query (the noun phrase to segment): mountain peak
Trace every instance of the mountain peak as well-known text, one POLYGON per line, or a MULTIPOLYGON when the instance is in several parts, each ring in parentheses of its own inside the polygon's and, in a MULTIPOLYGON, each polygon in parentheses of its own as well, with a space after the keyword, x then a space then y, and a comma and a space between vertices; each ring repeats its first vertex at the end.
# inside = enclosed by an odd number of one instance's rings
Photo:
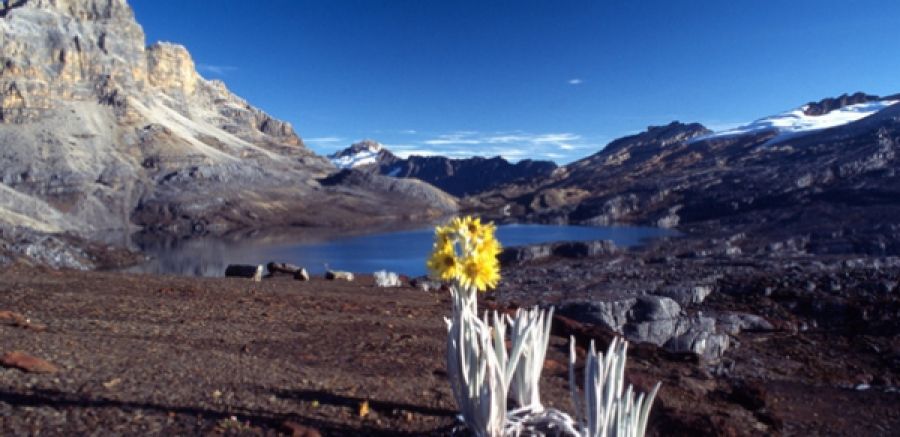
POLYGON ((364 139, 351 145, 349 150, 358 151, 367 151, 378 152, 383 149, 383 145, 375 140, 368 139, 364 139))
POLYGON ((126 0, 4 0, 0 6, 0 16, 4 16, 11 11, 20 8, 56 10, 79 21, 102 20, 114 18, 133 18, 133 13, 126 0))
POLYGON ((380 154, 391 155, 389 151, 383 147, 382 143, 369 139, 365 139, 357 142, 346 148, 328 156, 328 157, 337 168, 345 169, 374 165, 378 163, 380 154))
POLYGON ((812 102, 799 108, 759 119, 750 123, 704 136, 697 139, 705 139, 742 136, 743 135, 763 133, 774 133, 774 137, 770 139, 770 143, 784 139, 798 134, 841 126, 866 118, 898 102, 898 96, 892 96, 883 98, 859 92, 852 95, 844 94, 835 98, 827 98, 817 102, 812 102))
POLYGON ((833 98, 831 97, 823 99, 817 102, 810 102, 802 107, 804 114, 808 116, 819 116, 827 114, 832 111, 843 108, 847 106, 877 101, 882 99, 876 95, 871 95, 861 92, 857 92, 851 95, 845 94, 833 98))

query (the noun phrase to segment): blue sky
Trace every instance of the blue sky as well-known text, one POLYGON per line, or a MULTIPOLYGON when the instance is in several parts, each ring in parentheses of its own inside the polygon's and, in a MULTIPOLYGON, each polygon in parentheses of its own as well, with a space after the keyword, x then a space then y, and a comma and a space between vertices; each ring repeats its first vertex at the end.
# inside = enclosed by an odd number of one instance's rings
POLYGON ((327 154, 365 137, 375 139, 402 153, 440 153, 455 156, 500 154, 513 160, 525 158, 554 159, 562 164, 596 152, 612 139, 674 120, 701 122, 712 128, 724 128, 795 107, 820 98, 858 90, 881 95, 900 93, 900 46, 896 40, 900 22, 900 2, 889 0, 686 0, 682 1, 608 0, 215 0, 129 0, 151 43, 162 39, 187 45, 204 77, 222 79, 236 93, 280 119, 289 120, 312 149, 327 154))

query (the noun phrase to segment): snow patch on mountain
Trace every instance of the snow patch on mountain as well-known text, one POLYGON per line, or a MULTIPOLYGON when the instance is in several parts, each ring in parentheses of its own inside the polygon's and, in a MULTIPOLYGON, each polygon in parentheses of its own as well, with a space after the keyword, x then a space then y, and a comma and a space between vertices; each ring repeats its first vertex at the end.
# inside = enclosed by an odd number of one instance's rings
POLYGON ((341 169, 347 169, 376 164, 378 163, 379 153, 383 150, 383 146, 379 143, 367 140, 351 145, 350 147, 335 153, 328 156, 329 160, 337 167, 341 169))
POLYGON ((787 135, 841 126, 864 118, 876 113, 896 103, 900 100, 882 100, 850 105, 836 109, 822 115, 805 115, 806 105, 796 109, 776 115, 760 119, 748 124, 734 128, 721 131, 695 138, 693 141, 705 140, 709 139, 744 135, 769 131, 777 131, 780 135, 774 138, 770 142, 780 139, 787 135))

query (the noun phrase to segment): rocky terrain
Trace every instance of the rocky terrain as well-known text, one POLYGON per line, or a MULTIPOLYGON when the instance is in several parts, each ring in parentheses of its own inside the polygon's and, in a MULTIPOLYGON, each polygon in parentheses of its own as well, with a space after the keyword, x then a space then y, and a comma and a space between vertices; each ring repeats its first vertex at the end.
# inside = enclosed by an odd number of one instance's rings
POLYGON ((664 384, 650 421, 650 435, 897 435, 900 431, 900 175, 900 96, 841 95, 716 133, 699 124, 671 123, 614 141, 598 153, 563 167, 536 161, 508 162, 499 158, 397 157, 374 142, 361 142, 327 159, 311 153, 293 129, 230 92, 223 83, 200 77, 186 48, 171 43, 148 44, 126 0, 14 0, 0 6, 0 431, 5 435, 141 434, 318 435, 452 435, 458 428, 443 361, 448 296, 438 288, 376 288, 368 275, 348 282, 271 277, 262 282, 80 271, 130 263, 136 254, 106 244, 148 246, 195 236, 275 238, 284 226, 313 239, 416 221, 465 209, 493 220, 598 225, 629 223, 676 228, 681 235, 625 250, 606 242, 558 243, 507 249, 502 255, 504 281, 482 300, 483 307, 504 311, 535 305, 557 308, 542 392, 548 405, 570 410, 565 366, 569 335, 604 345, 616 334, 631 340, 628 380, 643 391, 659 380, 664 384))
MULTIPOLYGON (((105 433, 267 435, 452 435, 459 430, 443 360, 446 334, 441 318, 449 312, 449 295, 440 289, 376 288, 371 276, 361 275, 354 281, 294 281, 289 274, 262 280, 169 277, 55 270, 15 264, 0 270, 0 433, 12 435, 105 433)), ((900 259, 889 257, 812 257, 785 249, 738 253, 724 240, 679 237, 629 251, 605 243, 567 243, 507 250, 500 288, 485 295, 480 306, 505 311, 536 304, 557 307, 541 391, 545 404, 570 411, 566 368, 569 335, 583 346, 595 339, 601 348, 617 333, 630 339, 627 380, 644 391, 658 381, 664 382, 650 419, 650 436, 851 435, 891 436, 900 431, 900 335, 900 300, 897 293, 900 259)))
POLYGON ((399 178, 412 178, 424 181, 448 193, 458 197, 472 196, 510 184, 520 184, 550 176, 558 166, 554 162, 547 161, 522 160, 514 164, 500 157, 487 158, 479 157, 456 159, 439 156, 410 156, 404 159, 397 156, 377 142, 365 140, 329 156, 334 164, 343 168, 353 168, 399 178))
POLYGON ((427 218, 454 210, 453 202, 429 203, 421 197, 405 197, 403 190, 369 191, 366 186, 338 187, 318 182, 338 171, 329 161, 310 152, 290 124, 277 120, 230 92, 222 81, 206 80, 199 75, 186 48, 170 43, 146 44, 143 32, 125 0, 21 0, 4 3, 0 10, 0 165, 0 254, 28 254, 20 248, 23 234, 51 235, 68 234, 93 240, 112 231, 127 233, 141 228, 183 235, 218 234, 234 229, 263 226, 355 226, 416 215, 427 218))
MULTIPOLYGON (((680 400, 693 399, 694 405, 672 417, 656 419, 672 428, 656 428, 664 435, 894 435, 900 426, 900 414, 886 410, 900 399, 900 300, 897 293, 900 258, 867 256, 814 256, 783 247, 760 248, 724 239, 678 238, 658 241, 638 250, 619 250, 606 243, 573 243, 511 249, 506 253, 507 275, 493 297, 498 307, 557 306, 559 316, 555 327, 560 333, 589 331, 588 337, 618 333, 638 345, 632 355, 671 353, 662 361, 693 357, 695 365, 682 364, 680 372, 697 371, 693 376, 670 379, 672 385, 687 391, 680 400), (720 401, 742 404, 745 412, 725 411, 720 401)), ((668 398, 661 399, 661 414, 674 413, 668 398)))
POLYGON ((796 111, 761 120, 732 132, 714 133, 699 124, 672 123, 614 141, 598 153, 559 169, 548 178, 493 191, 467 200, 465 207, 504 220, 601 225, 616 223, 632 223, 676 228, 688 232, 722 234, 751 239, 764 232, 769 240, 814 253, 852 253, 897 254, 900 249, 900 223, 897 219, 900 205, 897 152, 900 148, 900 108, 894 97, 880 98, 858 94, 812 103, 796 111))

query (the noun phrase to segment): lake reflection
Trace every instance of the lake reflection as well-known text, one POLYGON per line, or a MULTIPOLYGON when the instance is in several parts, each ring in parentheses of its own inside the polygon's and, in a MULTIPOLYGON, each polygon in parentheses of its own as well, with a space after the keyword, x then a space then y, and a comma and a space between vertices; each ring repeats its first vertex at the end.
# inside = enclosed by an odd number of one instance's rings
MULTIPOLYGON (((249 239, 235 242, 215 239, 195 239, 162 246, 146 245, 144 251, 154 259, 128 270, 134 272, 199 276, 222 276, 227 264, 264 264, 271 261, 286 262, 307 268, 312 274, 323 273, 327 268, 364 273, 386 270, 414 276, 426 274, 425 261, 432 247, 434 228, 429 227, 424 229, 335 238, 326 241, 298 242, 292 239, 281 240, 269 238, 264 241, 249 239)), ((636 227, 595 227, 540 225, 504 225, 498 227, 498 237, 504 247, 561 241, 613 240, 620 247, 634 246, 647 239, 674 235, 674 231, 658 228, 636 227)))

